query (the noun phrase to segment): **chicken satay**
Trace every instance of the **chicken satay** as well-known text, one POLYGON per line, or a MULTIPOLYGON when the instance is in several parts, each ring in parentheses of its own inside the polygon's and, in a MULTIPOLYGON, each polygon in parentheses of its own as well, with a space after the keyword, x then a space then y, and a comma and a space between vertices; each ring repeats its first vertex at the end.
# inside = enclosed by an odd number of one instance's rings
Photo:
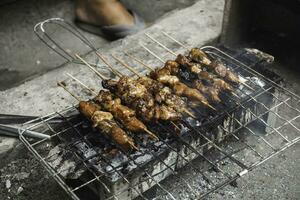
POLYGON ((163 103, 179 112, 184 112, 186 108, 186 105, 182 98, 172 93, 171 89, 168 87, 167 87, 160 82, 156 80, 150 78, 146 76, 143 76, 139 78, 138 77, 137 81, 146 87, 149 92, 152 93, 155 99, 155 101, 159 103, 159 104, 163 104, 163 103))
POLYGON ((171 66, 167 63, 171 63, 171 61, 167 62, 164 68, 158 69, 155 70, 150 73, 150 77, 170 87, 176 95, 180 96, 184 96, 188 98, 193 101, 199 101, 206 106, 207 106, 215 110, 209 103, 205 96, 202 94, 196 89, 188 87, 187 85, 181 82, 177 76, 171 75, 176 73, 176 71, 174 70, 176 66, 175 65, 173 61, 171 66))
POLYGON ((241 81, 238 76, 228 69, 221 63, 217 61, 211 61, 205 53, 201 49, 197 48, 192 48, 188 56, 194 61, 205 65, 211 70, 215 73, 222 78, 223 78, 234 83, 241 83, 241 81))
POLYGON ((129 86, 125 84, 125 80, 122 80, 122 84, 119 84, 118 81, 107 80, 102 82, 104 88, 108 89, 115 94, 121 99, 124 104, 133 109, 135 109, 137 116, 141 117, 145 121, 166 120, 175 121, 181 118, 181 114, 173 109, 173 108, 162 105, 157 105, 152 95, 144 89, 140 89, 143 91, 143 95, 135 92, 139 89, 132 89, 137 85, 140 87, 145 87, 138 83, 131 82, 129 86), (133 92, 130 91, 133 90, 133 92))
MULTIPOLYGON (((202 66, 199 64, 190 62, 190 60, 186 57, 180 54, 179 54, 176 59, 175 61, 179 64, 180 64, 180 66, 188 68, 190 71, 198 75, 199 79, 206 81, 208 81, 212 86, 212 88, 214 88, 218 90, 223 90, 233 92, 233 90, 232 86, 223 80, 216 77, 206 71, 202 70, 202 66)), ((195 83, 193 84, 198 84, 196 83, 195 83)))
POLYGON ((219 96, 219 90, 214 87, 210 86, 205 86, 202 82, 201 80, 197 80, 193 81, 193 86, 203 93, 207 95, 211 100, 212 101, 218 103, 222 102, 221 101, 220 97, 219 96))
POLYGON ((127 135, 125 131, 118 126, 114 120, 112 114, 108 112, 104 112, 100 110, 100 106, 94 103, 81 101, 79 104, 79 111, 88 119, 93 123, 93 127, 97 128, 114 141, 122 148, 125 150, 133 149, 137 149, 132 138, 127 135))
POLYGON ((94 101, 100 104, 103 108, 111 113, 114 117, 116 119, 122 123, 127 130, 134 132, 145 132, 150 135, 152 139, 159 139, 155 135, 148 130, 145 124, 138 119, 136 117, 135 111, 126 106, 122 105, 121 103, 121 99, 119 98, 115 98, 113 94, 111 92, 107 91, 101 90, 98 95, 94 98, 94 101))
POLYGON ((223 80, 215 77, 211 74, 210 75, 207 71, 203 71, 199 73, 199 78, 203 80, 208 81, 212 84, 214 88, 221 90, 230 91, 228 92, 233 92, 233 90, 232 86, 223 80))
POLYGON ((176 57, 175 62, 179 64, 179 67, 184 67, 186 68, 191 72, 195 74, 198 74, 202 72, 203 70, 202 71, 202 67, 201 65, 197 63, 193 63, 185 56, 181 54, 180 54, 176 57))

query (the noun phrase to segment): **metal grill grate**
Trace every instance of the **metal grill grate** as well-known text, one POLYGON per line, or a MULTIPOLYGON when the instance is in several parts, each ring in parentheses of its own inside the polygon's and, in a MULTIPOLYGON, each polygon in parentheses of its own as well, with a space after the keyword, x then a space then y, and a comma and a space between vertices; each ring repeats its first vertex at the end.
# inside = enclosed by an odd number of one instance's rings
POLYGON ((51 135, 51 140, 32 141, 20 135, 22 141, 53 177, 73 199, 80 199, 80 194, 84 191, 90 191, 98 197, 96 199, 131 199, 135 198, 146 199, 156 197, 162 199, 171 199, 202 198, 219 189, 229 184, 236 185, 236 180, 247 173, 300 140, 299 120, 300 112, 298 108, 300 98, 280 85, 280 77, 268 70, 263 66, 271 60, 256 56, 262 52, 252 50, 232 51, 228 49, 221 50, 214 47, 209 46, 201 48, 212 57, 219 60, 227 66, 245 78, 254 91, 242 86, 236 89, 237 97, 224 94, 225 103, 218 113, 205 112, 202 107, 193 110, 199 114, 199 121, 186 117, 177 126, 182 129, 180 136, 172 136, 172 131, 169 124, 158 123, 150 127, 152 132, 159 133, 160 141, 142 145, 139 151, 131 153, 116 150, 114 146, 104 138, 100 138, 98 133, 89 127, 89 123, 79 115, 75 106, 29 122, 24 125, 23 129, 39 131, 51 135), (57 119, 61 119, 59 123, 55 123, 57 119))

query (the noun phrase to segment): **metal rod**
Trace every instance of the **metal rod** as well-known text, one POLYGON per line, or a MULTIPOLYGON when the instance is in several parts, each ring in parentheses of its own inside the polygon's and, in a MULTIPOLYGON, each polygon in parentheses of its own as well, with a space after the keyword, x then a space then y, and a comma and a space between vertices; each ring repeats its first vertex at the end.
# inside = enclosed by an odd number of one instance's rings
POLYGON ((0 135, 10 136, 15 137, 19 137, 22 133, 24 136, 36 139, 43 139, 47 140, 50 139, 50 136, 46 134, 41 133, 34 131, 33 131, 19 127, 8 125, 4 125, 0 124, 0 135))

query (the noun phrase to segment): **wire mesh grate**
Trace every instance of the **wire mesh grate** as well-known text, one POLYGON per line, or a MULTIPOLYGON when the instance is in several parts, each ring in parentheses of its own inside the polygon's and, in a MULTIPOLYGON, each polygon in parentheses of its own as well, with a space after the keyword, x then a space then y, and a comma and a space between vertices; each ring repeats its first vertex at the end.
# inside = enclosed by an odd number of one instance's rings
POLYGON ((99 137, 99 133, 91 128, 88 122, 79 115, 76 106, 24 124, 25 130, 36 130, 51 135, 51 140, 30 141, 21 134, 20 138, 36 158, 40 161, 50 174, 66 191, 74 199, 80 199, 81 191, 91 191, 100 199, 148 199, 154 196, 164 199, 179 199, 204 197, 213 192, 229 184, 235 185, 236 179, 254 169, 272 157, 300 140, 299 133, 299 97, 280 86, 278 77, 271 73, 272 77, 266 77, 255 71, 258 66, 263 73, 271 74, 262 67, 263 60, 251 61, 246 67, 239 59, 246 63, 248 57, 245 52, 231 56, 214 47, 204 47, 203 49, 211 56, 221 61, 229 67, 243 75, 248 81, 252 87, 258 88, 254 93, 246 88, 239 88, 237 92, 243 98, 239 99, 231 97, 230 101, 234 103, 234 107, 226 109, 223 114, 211 119, 200 126, 195 126, 187 119, 183 120, 179 126, 188 128, 187 133, 178 137, 164 138, 162 133, 171 131, 165 124, 158 124, 152 129, 159 132, 160 142, 153 142, 143 149, 134 153, 130 153, 118 150, 107 139, 99 137), (257 79, 266 84, 262 87, 258 87, 257 79), (60 124, 52 120, 60 118, 60 124))

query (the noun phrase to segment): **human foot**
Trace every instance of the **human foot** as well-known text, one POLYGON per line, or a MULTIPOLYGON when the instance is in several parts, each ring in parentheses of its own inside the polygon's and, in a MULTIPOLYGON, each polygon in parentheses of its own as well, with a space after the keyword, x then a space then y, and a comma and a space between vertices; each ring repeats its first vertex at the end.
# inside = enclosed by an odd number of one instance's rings
POLYGON ((133 16, 129 13, 127 9, 123 7, 123 6, 119 1, 115 0, 77 0, 75 11, 76 16, 79 21, 85 22, 90 24, 103 26, 120 25, 132 25, 134 24, 134 20, 133 16))

